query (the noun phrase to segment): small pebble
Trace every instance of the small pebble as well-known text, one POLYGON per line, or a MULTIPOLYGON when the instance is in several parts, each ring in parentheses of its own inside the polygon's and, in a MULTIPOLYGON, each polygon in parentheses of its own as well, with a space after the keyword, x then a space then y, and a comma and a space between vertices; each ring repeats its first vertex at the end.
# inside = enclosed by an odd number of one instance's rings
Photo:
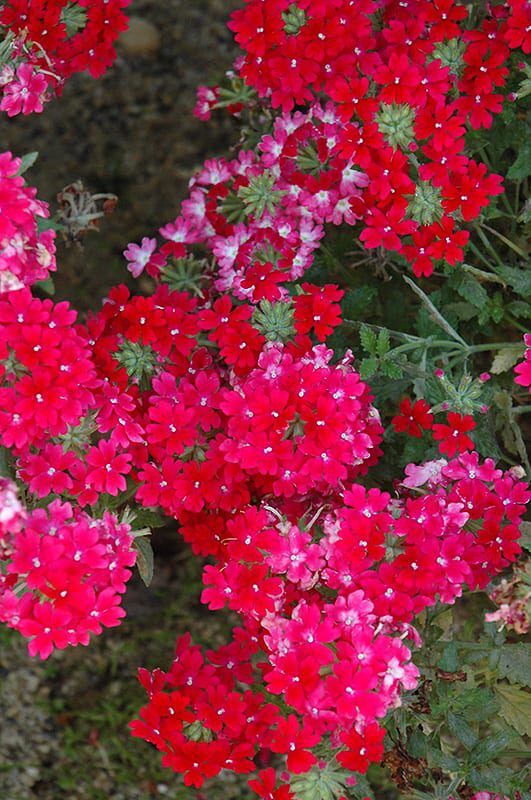
POLYGON ((126 52, 132 56, 149 57, 156 55, 160 48, 161 40, 160 33, 154 24, 140 17, 132 16, 129 22, 129 29, 121 34, 119 39, 119 43, 126 52))

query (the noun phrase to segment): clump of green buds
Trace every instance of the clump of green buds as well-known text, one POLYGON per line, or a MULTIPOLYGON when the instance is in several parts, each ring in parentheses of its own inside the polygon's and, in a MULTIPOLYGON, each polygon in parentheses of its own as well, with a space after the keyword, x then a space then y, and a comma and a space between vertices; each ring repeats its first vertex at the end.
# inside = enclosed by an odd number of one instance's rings
POLYGON ((191 255, 184 258, 174 259, 167 265, 160 268, 160 273, 161 281, 167 284, 172 291, 188 292, 199 297, 203 297, 202 287, 207 279, 205 272, 207 264, 205 260, 196 259, 191 255))
POLYGON ((197 720, 192 723, 186 723, 183 727, 183 733, 189 741, 198 742, 209 742, 213 740, 214 736, 213 732, 202 724, 200 721, 197 720))
POLYGON ((266 170, 262 174, 251 178, 248 185, 240 187, 237 193, 238 198, 243 202, 245 210, 245 214, 254 216, 256 219, 260 219, 267 210, 271 214, 279 204, 282 197, 286 192, 273 189, 276 179, 270 171, 266 170))
POLYGON ((466 47, 466 43, 459 39, 455 38, 448 41, 436 43, 430 60, 440 60, 443 67, 448 67, 452 74, 459 76, 463 67, 463 57, 466 47))
POLYGON ((375 117, 379 130, 388 142, 394 149, 401 148, 406 150, 414 139, 414 132, 415 110, 406 103, 400 104, 393 103, 389 104, 384 103, 375 117))
POLYGON ((125 340, 120 346, 118 352, 115 356, 116 360, 124 367, 131 381, 137 384, 142 391, 149 387, 153 376, 156 370, 158 358, 156 353, 151 346, 125 340))
POLYGON ((470 374, 464 373, 457 385, 445 374, 441 371, 436 373, 439 381, 439 387, 446 399, 440 403, 432 407, 432 412, 436 413, 440 411, 454 410, 462 414, 473 414, 478 412, 484 412, 487 408, 483 398, 485 393, 485 381, 480 378, 473 378, 470 374))
POLYGON ((87 20, 87 14, 85 8, 76 3, 68 3, 61 11, 60 21, 65 25, 67 36, 70 37, 77 33, 85 28, 87 20))
POLYGON ((242 186, 236 191, 230 191, 220 204, 220 210, 229 222, 235 223, 244 221, 247 216, 252 215, 256 219, 260 219, 266 211, 272 213, 286 192, 273 189, 276 179, 270 171, 266 170, 262 174, 252 177, 247 186, 242 186))
POLYGON ((276 341, 285 342, 295 333, 294 324, 294 310, 291 302, 278 302, 274 303, 263 299, 253 314, 253 323, 265 337, 269 341, 276 341))
POLYGON ((307 17, 304 9, 299 8, 296 3, 292 3, 287 10, 282 13, 282 17, 284 21, 284 30, 287 35, 292 35, 296 36, 307 21, 307 17))
POLYGON ((96 412, 91 412, 81 419, 77 426, 69 426, 66 433, 58 437, 58 441, 62 446, 65 451, 73 451, 81 455, 85 452, 86 446, 91 442, 92 436, 97 431, 96 412))
POLYGON ((420 181, 416 186, 415 193, 410 200, 406 214, 421 225, 428 225, 440 220, 443 215, 443 209, 441 203, 441 191, 428 181, 420 181))

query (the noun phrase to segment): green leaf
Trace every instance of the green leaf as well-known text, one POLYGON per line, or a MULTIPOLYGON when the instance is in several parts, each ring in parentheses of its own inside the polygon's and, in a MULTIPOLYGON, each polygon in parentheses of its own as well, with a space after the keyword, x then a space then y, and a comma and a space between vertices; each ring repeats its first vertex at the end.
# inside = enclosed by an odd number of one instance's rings
POLYGON ((455 641, 451 641, 446 646, 438 665, 441 670, 448 672, 456 672, 458 667, 457 650, 457 645, 455 641))
POLYGON ((55 295, 55 285, 53 279, 49 277, 45 279, 37 282, 35 284, 36 287, 49 296, 55 295))
POLYGON ((21 164, 19 169, 17 175, 21 176, 29 169, 34 165, 37 160, 39 155, 39 151, 33 151, 26 154, 21 157, 21 164))
POLYGON ((388 330, 384 329, 379 332, 377 341, 376 346, 376 352, 378 356, 383 357, 388 353, 390 345, 390 335, 388 330))
POLYGON ((518 318, 522 318, 527 319, 531 318, 531 305, 523 301, 516 300, 512 302, 507 305, 507 310, 512 314, 518 318))
POLYGON ((493 265, 493 269, 512 287, 515 292, 523 297, 531 296, 531 270, 527 269, 521 269, 514 267, 510 267, 506 265, 493 265))
POLYGON ((369 312, 374 312, 373 302, 378 294, 377 288, 365 285, 353 290, 351 289, 347 290, 341 304, 344 319, 356 320, 364 316, 369 312))
POLYGON ((154 571, 154 562, 153 551, 149 539, 145 537, 141 537, 134 540, 133 545, 137 551, 137 557, 136 564, 141 578, 145 585, 149 586, 152 580, 154 571))
POLYGON ((478 738, 476 734, 468 724, 463 716, 454 714, 450 711, 446 719, 450 730, 463 745, 468 749, 474 748, 478 742, 478 738))
POLYGON ((456 713, 461 713, 467 721, 479 721, 491 718, 497 711, 499 707, 498 699, 491 689, 484 687, 482 688, 476 687, 471 689, 466 689, 452 699, 452 710, 456 713))
POLYGON ((519 543, 523 549, 531 553, 531 522, 526 521, 520 524, 521 537, 519 543))
POLYGON ((428 744, 428 738, 424 735, 419 727, 414 730, 409 738, 407 746, 408 751, 411 756, 418 759, 426 756, 428 744))
POLYGON ((360 329, 360 338, 362 346, 365 351, 371 355, 376 355, 377 349, 377 338, 376 334, 372 329, 365 325, 362 325, 360 329))
POLYGON ((469 274, 463 273, 462 278, 457 288, 459 294, 476 308, 480 309, 484 307, 488 300, 488 294, 484 287, 479 282, 479 281, 469 274))
POLYGON ((484 621, 483 625, 483 629, 485 634, 492 643, 498 647, 504 643, 506 639, 505 630, 498 630, 497 624, 494 622, 490 622, 484 621))
POLYGON ((451 773, 458 771, 461 765, 458 759, 451 755, 442 752, 434 747, 429 747, 427 753, 427 758, 428 762, 431 767, 437 767, 451 773))
POLYGON ((499 756, 507 747, 514 737, 513 733, 509 731, 503 730, 486 738, 481 740, 472 750, 470 754, 469 761, 470 766, 475 766, 489 763, 499 756))
POLYGON ((397 380, 401 378, 404 372, 402 364, 394 360, 390 357, 386 357, 382 362, 380 366, 382 374, 389 378, 393 380, 397 380))
POLYGON ((509 169, 506 175, 508 179, 515 180, 523 180, 531 174, 531 140, 527 139, 520 146, 518 155, 516 159, 509 169))
POLYGON ((470 303, 463 301, 457 301, 459 302, 450 303, 445 306, 446 313, 454 315, 457 320, 468 321, 477 315, 477 309, 473 307, 470 303))
POLYGON ((0 446, 0 476, 11 478, 14 478, 14 471, 10 452, 7 448, 0 446))
POLYGON ((521 642, 513 645, 505 645, 500 648, 500 654, 497 663, 497 668, 500 676, 507 679, 510 683, 524 686, 531 687, 531 644, 521 642))
POLYGON ((531 694, 520 687, 506 684, 498 684, 495 688, 500 701, 500 707, 499 712, 503 719, 512 727, 522 735, 531 736, 531 694))
POLYGON ((477 450, 482 456, 492 458, 497 460, 501 455, 492 421, 489 415, 483 415, 478 420, 477 426, 471 435, 477 450))
POLYGON ((515 344, 515 346, 505 348, 496 352, 490 370, 494 374, 500 374, 510 369, 523 357, 525 348, 523 344, 515 344))
POLYGON ((362 360, 360 364, 359 369, 359 373, 362 380, 366 380, 372 376, 376 371, 378 367, 378 360, 373 357, 362 360))
POLYGON ((468 777, 468 782, 472 788, 478 791, 483 791, 506 794, 512 791, 510 780, 513 775, 513 771, 504 767, 498 766, 486 766, 472 769, 468 777))
POLYGON ((417 463, 423 460, 426 453, 426 443, 421 439, 411 437, 406 441, 401 460, 401 465, 405 466, 407 463, 417 463))
POLYGON ((366 800, 366 798, 370 799, 374 797, 371 786, 367 778, 363 775, 357 773, 355 774, 356 780, 356 785, 350 788, 350 792, 356 800, 366 800))
POLYGON ((168 523, 168 518, 157 512, 143 508, 134 512, 134 521, 132 525, 133 530, 143 528, 158 528, 162 527, 168 523))
POLYGON ((340 795, 344 795, 348 773, 336 766, 328 764, 322 769, 316 766, 304 774, 293 776, 290 783, 292 789, 295 793, 297 800, 336 800, 340 795))

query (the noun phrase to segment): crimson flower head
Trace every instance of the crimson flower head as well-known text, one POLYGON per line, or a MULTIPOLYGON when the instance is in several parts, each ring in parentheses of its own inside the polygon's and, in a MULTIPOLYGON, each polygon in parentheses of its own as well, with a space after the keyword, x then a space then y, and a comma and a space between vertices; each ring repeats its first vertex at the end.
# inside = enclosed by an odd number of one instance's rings
POLYGON ((294 796, 291 792, 288 786, 284 784, 275 789, 277 778, 276 771, 272 768, 268 768, 258 772, 258 779, 253 779, 248 782, 249 787, 261 798, 265 800, 291 800, 294 796))
POLYGON ((476 427, 473 417, 469 415, 461 415, 455 412, 449 412, 447 416, 448 425, 440 424, 433 425, 433 435, 435 440, 440 442, 439 447, 441 453, 451 457, 458 453, 474 449, 474 443, 467 433, 476 427))
POLYGON ((342 766, 357 772, 364 774, 367 770, 370 763, 380 761, 384 753, 383 741, 385 734, 385 730, 376 723, 369 723, 362 734, 355 731, 343 733, 341 738, 343 742, 347 747, 347 750, 341 752, 337 755, 337 759, 342 766))
POLYGON ((276 730, 273 735, 271 746, 271 750, 276 753, 287 754, 287 766, 289 771, 295 774, 307 772, 317 761, 317 757, 308 749, 319 743, 320 737, 306 722, 300 727, 296 716, 292 714, 285 718, 280 719, 276 730))
POLYGON ((400 433, 405 432, 410 436, 418 438, 422 437, 422 430, 427 430, 431 428, 433 423, 432 413, 429 404, 423 399, 417 401, 412 404, 409 398, 404 398, 399 407, 400 413, 392 419, 392 423, 396 431, 400 433))
POLYGON ((306 283, 301 285, 306 294, 294 298, 296 331, 301 334, 309 333, 313 329, 318 340, 322 342, 330 335, 335 327, 341 323, 341 309, 339 302, 343 296, 344 292, 334 285, 330 284, 320 287, 306 283))
POLYGON ((99 492, 105 492, 115 496, 126 488, 126 483, 124 475, 129 473, 131 469, 130 462, 132 458, 131 454, 125 453, 117 453, 115 445, 111 441, 100 440, 97 447, 90 448, 86 458, 87 463, 91 468, 87 475, 87 483, 92 484, 95 490, 99 492))

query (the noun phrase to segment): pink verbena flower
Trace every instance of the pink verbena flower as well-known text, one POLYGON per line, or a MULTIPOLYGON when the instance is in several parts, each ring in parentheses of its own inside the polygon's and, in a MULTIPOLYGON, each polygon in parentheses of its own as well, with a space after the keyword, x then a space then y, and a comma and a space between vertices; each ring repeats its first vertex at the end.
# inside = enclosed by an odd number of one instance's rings
POLYGON ((515 382, 520 385, 527 387, 531 387, 531 334, 524 334, 524 340, 526 347, 525 356, 524 360, 515 367, 515 382))
POLYGON ((88 643, 91 635, 101 633, 103 627, 115 627, 125 615, 120 603, 136 557, 129 525, 121 523, 107 511, 101 519, 93 519, 81 511, 55 500, 45 509, 37 509, 27 514, 21 524, 7 531, 6 546, 0 556, 4 564, 5 573, 0 584, 0 619, 29 639, 29 653, 45 659, 56 649, 88 643), (16 595, 11 589, 16 585, 16 595))
POLYGON ((0 205, 2 212, 0 219, 0 295, 47 278, 50 272, 56 270, 54 238, 56 233, 52 230, 39 231, 37 225, 38 218, 46 218, 50 215, 47 203, 36 199, 36 189, 27 186, 23 177, 17 174, 22 162, 20 158, 14 158, 10 152, 0 153, 0 205))
POLYGON ((132 243, 130 243, 123 254, 128 261, 127 268, 135 278, 140 276, 152 258, 157 246, 156 239, 151 239, 147 237, 143 237, 140 245, 132 243))
POLYGON ((28 63, 22 63, 17 67, 14 79, 3 87, 3 97, 0 103, 0 110, 5 110, 10 118, 20 113, 25 115, 42 112, 48 88, 48 80, 44 75, 36 70, 34 66, 28 63))

